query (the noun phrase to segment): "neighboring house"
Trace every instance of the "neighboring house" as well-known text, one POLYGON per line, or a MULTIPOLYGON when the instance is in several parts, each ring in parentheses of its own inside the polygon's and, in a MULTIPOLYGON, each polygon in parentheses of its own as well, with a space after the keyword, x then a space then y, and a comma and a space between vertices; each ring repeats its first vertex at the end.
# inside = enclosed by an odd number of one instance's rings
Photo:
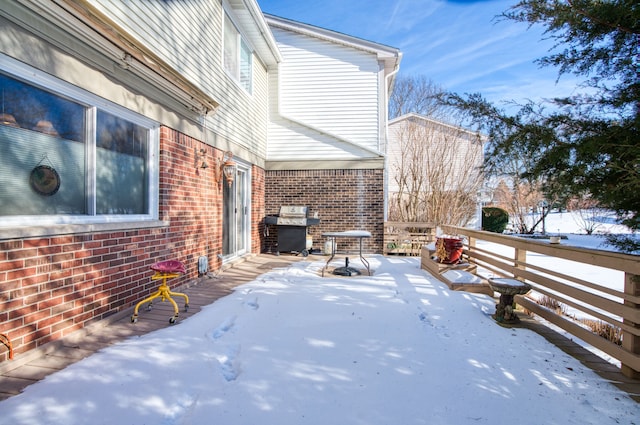
MULTIPOLYGON (((268 213, 277 213, 280 205, 308 205, 313 213, 318 212, 322 225, 309 228, 315 241, 321 241, 320 232, 350 229, 369 230, 373 237, 365 242, 365 249, 370 252, 382 252, 384 209, 384 160, 389 93, 402 55, 397 49, 321 28, 267 15, 266 19, 274 36, 283 59, 276 72, 270 72, 270 111, 269 138, 266 166, 266 208, 268 213)), ((270 247, 275 242, 271 239, 266 242, 270 247)))
MULTIPOLYGON (((323 219, 315 232, 351 228, 371 230, 374 235, 369 251, 381 251, 385 129, 388 92, 401 57, 398 50, 274 17, 265 18, 254 0, 132 2, 119 0, 6 1, 0 10, 0 323, 0 333, 7 334, 19 355, 130 307, 156 288, 149 265, 166 258, 184 262, 188 274, 170 282, 174 287, 198 276, 198 259, 206 257, 210 271, 247 254, 259 253, 265 246, 263 218, 283 204, 307 205, 323 219), (230 151, 236 164, 231 184, 222 178, 220 164, 229 157, 230 151), (304 56, 325 60, 325 65, 304 64, 304 56), (307 95, 296 98, 295 92, 303 88, 307 95)), ((8 357, 0 349, 0 361, 8 357)))
POLYGON ((439 224, 450 224, 465 225, 477 219, 477 194, 483 186, 483 175, 481 171, 484 159, 483 150, 485 139, 480 134, 417 114, 411 113, 391 120, 389 124, 389 143, 387 149, 387 198, 390 221, 419 221, 439 224))

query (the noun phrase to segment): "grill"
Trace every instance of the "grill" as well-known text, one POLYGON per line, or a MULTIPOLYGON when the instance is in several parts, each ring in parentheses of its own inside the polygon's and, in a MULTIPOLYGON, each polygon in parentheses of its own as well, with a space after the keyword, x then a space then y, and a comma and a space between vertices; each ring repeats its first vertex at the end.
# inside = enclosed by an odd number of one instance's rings
POLYGON ((273 225, 277 226, 278 233, 277 238, 277 253, 284 252, 299 253, 306 257, 309 253, 310 247, 307 246, 307 231, 309 226, 318 225, 320 221, 318 218, 312 218, 308 217, 308 207, 304 206, 281 206, 278 215, 266 216, 264 220, 266 231, 268 225, 273 225))

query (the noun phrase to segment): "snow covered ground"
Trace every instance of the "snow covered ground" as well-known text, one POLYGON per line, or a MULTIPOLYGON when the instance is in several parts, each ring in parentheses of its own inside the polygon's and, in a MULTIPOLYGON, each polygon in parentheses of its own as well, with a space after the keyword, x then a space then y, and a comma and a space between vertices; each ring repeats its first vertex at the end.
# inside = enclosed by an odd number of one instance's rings
POLYGON ((608 211, 603 211, 598 213, 594 213, 586 211, 575 211, 573 212, 550 212, 546 219, 546 229, 548 233, 552 233, 556 232, 578 234, 586 234, 583 227, 586 225, 594 229, 594 234, 604 234, 608 233, 621 234, 626 234, 631 233, 630 228, 618 223, 614 212, 608 211))
POLYGON ((319 277, 323 261, 303 261, 286 268, 272 270, 178 324, 138 338, 132 338, 105 349, 27 388, 23 393, 0 403, 0 424, 160 424, 164 425, 185 424, 293 424, 385 425, 434 424, 639 424, 640 408, 636 402, 540 336, 526 329, 509 329, 497 325, 490 316, 494 309, 494 300, 484 295, 454 292, 419 267, 419 258, 372 256, 373 277, 319 277))
POLYGON ((559 235, 567 237, 561 241, 563 244, 593 249, 608 250, 614 250, 611 246, 607 245, 605 240, 604 235, 609 234, 630 234, 631 232, 629 228, 616 222, 615 214, 612 212, 603 212, 600 214, 591 214, 587 212, 580 213, 578 212, 551 212, 545 220, 546 233, 550 235, 559 235), (587 235, 584 229, 585 225, 594 228, 594 235, 587 235))

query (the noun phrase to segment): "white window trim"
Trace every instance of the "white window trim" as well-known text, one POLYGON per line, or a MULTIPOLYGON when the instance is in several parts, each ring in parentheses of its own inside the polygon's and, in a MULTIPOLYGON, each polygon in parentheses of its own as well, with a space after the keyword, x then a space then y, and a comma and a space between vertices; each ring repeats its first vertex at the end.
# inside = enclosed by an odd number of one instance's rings
POLYGON ((255 49, 241 31, 236 19, 232 13, 227 8, 223 8, 222 29, 223 53, 221 59, 222 63, 221 64, 222 68, 226 74, 236 84, 247 94, 251 97, 253 95, 254 77, 253 67, 255 58, 255 49), (224 49, 226 17, 231 21, 237 34, 237 41, 236 58, 238 62, 238 75, 233 75, 227 68, 224 62, 224 49), (250 64, 251 70, 251 75, 248 89, 243 86, 240 79, 242 50, 242 43, 249 49, 251 62, 250 64))
MULTIPOLYGON (((95 107, 149 129, 149 139, 147 165, 148 169, 148 200, 149 210, 147 214, 128 215, 62 215, 40 216, 0 216, 0 240, 6 235, 2 228, 11 228, 19 226, 94 225, 104 223, 106 224, 157 221, 159 214, 159 123, 97 96, 7 56, 0 53, 0 70, 34 85, 45 88, 49 91, 66 97, 89 107, 90 113, 95 114, 95 107)), ((88 204, 88 213, 93 214, 95 210, 95 201, 92 197, 93 207, 88 204)), ((95 187, 88 187, 88 196, 95 197, 95 187)), ((88 173, 95 173, 95 164, 88 164, 88 173)), ((94 133, 87 141, 91 145, 91 139, 96 138, 94 133)), ((90 147, 89 152, 94 149, 90 147)))

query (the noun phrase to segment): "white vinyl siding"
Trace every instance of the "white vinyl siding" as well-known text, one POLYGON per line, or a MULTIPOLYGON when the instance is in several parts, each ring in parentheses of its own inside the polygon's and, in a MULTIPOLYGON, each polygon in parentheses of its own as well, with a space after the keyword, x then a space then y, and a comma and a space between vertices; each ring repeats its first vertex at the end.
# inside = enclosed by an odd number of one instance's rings
POLYGON ((272 27, 273 33, 283 57, 279 70, 280 74, 277 81, 272 80, 272 84, 279 83, 278 97, 272 94, 271 108, 281 116, 272 115, 269 137, 269 160, 276 160, 299 157, 314 159, 344 159, 375 156, 379 148, 380 126, 380 67, 376 55, 343 45, 272 27))
POLYGON ((359 159, 363 157, 370 157, 371 153, 341 139, 311 128, 307 125, 283 117, 276 113, 278 97, 277 92, 278 82, 278 76, 277 72, 270 72, 269 78, 271 117, 269 129, 268 160, 273 161, 302 160, 348 160, 359 159))
POLYGON ((145 1, 123 2, 119 0, 88 0, 97 8, 116 22, 139 41, 154 52, 198 87, 220 103, 218 110, 207 119, 208 126, 218 134, 262 157, 266 156, 267 102, 265 85, 266 69, 259 60, 252 60, 253 86, 253 96, 249 95, 223 68, 223 31, 224 11, 220 2, 192 0, 174 1, 145 1))

